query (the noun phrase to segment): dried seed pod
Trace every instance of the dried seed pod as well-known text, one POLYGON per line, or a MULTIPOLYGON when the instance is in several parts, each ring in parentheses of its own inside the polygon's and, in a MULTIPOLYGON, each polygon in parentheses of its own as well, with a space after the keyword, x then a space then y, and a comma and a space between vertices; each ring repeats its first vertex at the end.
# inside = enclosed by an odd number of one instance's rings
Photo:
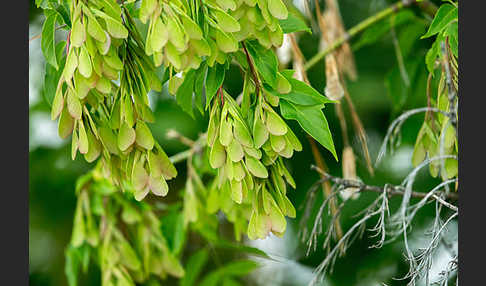
POLYGON ((344 90, 340 82, 337 64, 335 58, 333 54, 328 54, 325 59, 326 63, 326 81, 325 94, 329 99, 334 100, 340 100, 344 95, 344 90))
MULTIPOLYGON (((357 180, 356 169, 355 157, 352 149, 350 146, 346 146, 343 150, 342 161, 342 170, 344 179, 353 180, 357 180)), ((339 193, 343 200, 346 200, 350 198, 355 199, 359 197, 358 188, 346 188, 339 193)))

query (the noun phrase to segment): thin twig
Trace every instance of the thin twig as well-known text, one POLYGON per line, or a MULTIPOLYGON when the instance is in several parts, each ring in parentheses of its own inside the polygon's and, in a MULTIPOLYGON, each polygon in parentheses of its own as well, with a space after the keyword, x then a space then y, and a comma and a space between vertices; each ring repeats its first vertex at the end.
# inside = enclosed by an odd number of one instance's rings
POLYGON ((206 133, 200 135, 198 139, 194 143, 192 147, 191 148, 176 154, 168 158, 170 159, 170 160, 173 164, 178 163, 189 158, 190 157, 195 153, 201 152, 203 147, 207 144, 206 137, 206 133))
POLYGON ((409 110, 403 113, 391 123, 388 129, 383 143, 381 147, 374 166, 378 166, 386 152, 387 147, 390 136, 398 131, 402 125, 407 119, 413 115, 423 112, 437 112, 442 114, 448 117, 448 113, 444 111, 434 107, 423 107, 409 110))
POLYGON ((166 137, 170 139, 176 139, 178 140, 185 145, 192 148, 195 144, 195 141, 191 139, 186 137, 175 130, 173 129, 169 129, 166 134, 166 137))
MULTIPOLYGON (((354 180, 350 180, 337 177, 331 175, 325 172, 318 167, 313 165, 311 169, 315 170, 322 175, 323 175, 325 180, 329 180, 346 188, 350 187, 360 189, 357 191, 367 191, 381 193, 384 191, 384 187, 375 186, 367 185, 362 182, 354 180)), ((386 191, 389 196, 403 196, 405 193, 405 187, 401 186, 397 186, 387 185, 386 191)), ((413 191, 411 194, 411 197, 418 198, 423 198, 427 196, 427 193, 413 191)), ((458 200, 458 193, 449 193, 446 198, 453 200, 458 200)), ((432 197, 437 200, 440 197, 432 195, 432 197)))
MULTIPOLYGON (((314 139, 309 136, 307 136, 310 144, 314 160, 321 170, 325 170, 327 169, 323 159, 318 149, 314 139)), ((331 187, 328 181, 322 181, 322 187, 323 191, 326 197, 330 198, 331 194, 331 187)), ((342 238, 342 230, 340 222, 337 218, 334 222, 334 226, 336 230, 336 235, 338 241, 342 238)), ((335 217, 337 212, 336 205, 336 198, 331 198, 329 203, 330 205, 331 214, 335 217)), ((341 252, 344 253, 344 248, 341 248, 341 252)), ((323 175, 321 173, 321 178, 324 179, 323 175)))

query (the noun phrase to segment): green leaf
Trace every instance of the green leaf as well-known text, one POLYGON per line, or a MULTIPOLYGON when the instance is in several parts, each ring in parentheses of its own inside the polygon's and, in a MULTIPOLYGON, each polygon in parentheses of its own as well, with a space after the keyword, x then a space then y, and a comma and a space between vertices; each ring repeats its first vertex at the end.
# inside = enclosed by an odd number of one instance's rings
POLYGON ((58 71, 58 63, 56 55, 55 33, 56 29, 55 25, 58 17, 58 13, 52 13, 47 16, 42 29, 41 38, 41 49, 46 59, 47 63, 51 64, 58 71))
POLYGON ((292 77, 294 70, 284 70, 280 72, 290 83, 292 87, 291 91, 286 94, 281 94, 271 90, 271 93, 281 98, 296 104, 303 105, 313 105, 330 103, 334 102, 323 95, 309 85, 292 77))
POLYGON ((71 28, 72 24, 71 23, 69 12, 69 3, 66 1, 60 1, 63 3, 59 5, 58 6, 56 2, 55 5, 56 6, 55 10, 63 20, 64 24, 66 24, 68 28, 71 28))
POLYGON ((203 116, 204 112, 204 99, 205 101, 204 94, 204 82, 206 78, 206 75, 208 67, 205 62, 201 65, 201 66, 196 72, 196 76, 194 88, 194 95, 195 93, 194 103, 197 109, 203 116))
POLYGON ((458 57, 458 22, 453 22, 449 24, 447 28, 444 32, 444 36, 448 37, 449 43, 449 45, 453 54, 457 57, 458 57))
POLYGON ((427 52, 425 58, 426 65, 429 72, 430 73, 433 75, 434 73, 434 66, 436 58, 440 55, 440 41, 437 39, 432 45, 430 49, 427 52))
POLYGON ((44 83, 42 91, 43 96, 47 103, 51 106, 56 92, 58 83, 61 76, 66 61, 66 57, 62 57, 66 43, 66 41, 61 41, 56 44, 56 55, 57 59, 60 59, 59 66, 57 70, 50 64, 46 64, 45 71, 44 83))
POLYGON ((180 286, 188 286, 195 285, 196 280, 201 272, 208 259, 209 254, 207 249, 201 249, 192 255, 189 259, 186 266, 186 269, 190 269, 190 271, 187 271, 185 276, 180 280, 180 286))
POLYGON ((193 108, 192 103, 192 98, 196 74, 195 70, 192 70, 185 74, 183 83, 181 84, 177 90, 176 95, 176 99, 177 103, 181 106, 181 108, 193 118, 194 118, 193 108))
POLYGON ((280 103, 281 112, 283 117, 287 119, 292 119, 298 121, 300 126, 323 146, 331 152, 336 160, 338 160, 331 133, 326 119, 322 111, 322 105, 306 106, 294 104, 283 99, 280 103))
POLYGON ((282 29, 283 33, 287 34, 288 33, 303 31, 307 32, 311 34, 313 34, 312 33, 311 29, 307 26, 304 20, 299 17, 298 17, 292 13, 289 13, 287 18, 282 20, 279 20, 280 25, 282 29))
POLYGON ((206 81, 206 109, 208 108, 210 104, 212 99, 216 94, 218 89, 222 84, 224 80, 225 76, 225 72, 224 65, 216 64, 212 68, 208 68, 208 71, 206 81))
POLYGON ((427 38, 436 34, 440 32, 446 28, 448 24, 455 20, 457 20, 458 16, 458 9, 454 5, 448 4, 441 5, 434 18, 427 32, 420 38, 427 38))
POLYGON ((36 7, 39 8, 45 9, 47 7, 48 1, 46 0, 35 0, 36 7))
POLYGON ((278 62, 275 53, 270 49, 266 49, 255 40, 251 41, 247 41, 247 49, 252 58, 256 68, 263 78, 263 80, 269 84, 272 88, 276 89, 277 85, 277 80, 278 62))

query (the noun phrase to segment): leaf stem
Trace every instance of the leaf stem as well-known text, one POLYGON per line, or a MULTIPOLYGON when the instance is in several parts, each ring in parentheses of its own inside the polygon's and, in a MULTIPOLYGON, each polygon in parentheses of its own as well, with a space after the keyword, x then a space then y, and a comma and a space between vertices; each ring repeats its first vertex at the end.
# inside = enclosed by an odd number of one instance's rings
POLYGON ((255 83, 255 91, 257 96, 261 95, 260 94, 260 82, 257 74, 252 60, 248 52, 245 44, 243 40, 241 43, 246 56, 247 61, 249 65, 252 76, 255 83))

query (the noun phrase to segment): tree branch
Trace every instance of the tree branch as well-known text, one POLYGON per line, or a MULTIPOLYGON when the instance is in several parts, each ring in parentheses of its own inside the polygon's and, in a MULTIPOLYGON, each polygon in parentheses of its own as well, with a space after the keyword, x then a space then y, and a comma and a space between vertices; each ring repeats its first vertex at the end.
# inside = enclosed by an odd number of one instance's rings
MULTIPOLYGON (((313 165, 312 164, 311 169, 316 171, 321 174, 325 178, 322 180, 327 180, 339 185, 345 188, 356 188, 360 191, 367 191, 379 193, 383 193, 386 189, 383 187, 367 185, 362 182, 354 180, 349 180, 333 176, 325 172, 317 166, 313 165)), ((403 196, 405 193, 405 187, 399 186, 387 185, 386 191, 389 196, 403 196)), ((433 198, 443 204, 445 203, 448 207, 457 209, 458 208, 446 202, 437 195, 432 195, 433 198)), ((423 198, 427 196, 427 193, 412 191, 411 197, 418 198, 423 198)), ((447 199, 454 200, 458 200, 459 197, 457 193, 449 193, 444 197, 447 199)))

